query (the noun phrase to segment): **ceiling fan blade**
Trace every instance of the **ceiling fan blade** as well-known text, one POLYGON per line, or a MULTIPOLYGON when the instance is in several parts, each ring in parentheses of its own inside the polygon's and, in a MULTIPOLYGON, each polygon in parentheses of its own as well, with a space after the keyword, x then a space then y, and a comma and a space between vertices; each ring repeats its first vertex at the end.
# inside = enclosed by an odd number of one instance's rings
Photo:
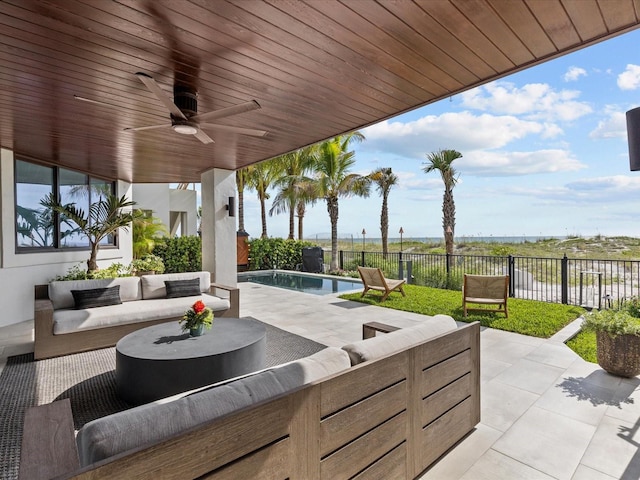
POLYGON ((150 76, 141 72, 135 74, 155 96, 168 108, 172 115, 186 120, 187 118, 183 113, 167 95, 159 86, 155 80, 150 76))
POLYGON ((210 128, 216 130, 247 135, 258 137, 265 137, 269 132, 261 130, 250 129, 239 127, 223 125, 215 124, 204 123, 200 123, 198 127, 210 128))
POLYGON ((237 105, 194 116, 190 118, 192 121, 199 122, 205 122, 207 121, 230 116, 262 108, 255 100, 252 100, 247 102, 237 105))
POLYGON ((171 124, 162 124, 160 125, 156 125, 139 127, 135 128, 125 128, 124 131, 141 131, 155 129, 162 128, 171 127, 171 124))
POLYGON ((198 132, 193 135, 204 144, 216 143, 214 141, 214 140, 209 137, 205 132, 198 128, 198 132))

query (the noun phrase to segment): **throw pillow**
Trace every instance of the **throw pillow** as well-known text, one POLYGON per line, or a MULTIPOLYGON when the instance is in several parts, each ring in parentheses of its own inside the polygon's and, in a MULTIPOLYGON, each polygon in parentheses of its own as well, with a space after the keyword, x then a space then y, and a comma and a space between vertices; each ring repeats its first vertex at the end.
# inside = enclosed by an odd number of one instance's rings
POLYGON ((181 280, 165 281, 166 293, 166 298, 174 298, 201 295, 200 284, 200 278, 195 278, 193 279, 181 280))
POLYGON ((120 296, 120 285, 111 287, 97 288, 93 289, 71 290, 71 293, 74 299, 76 309, 82 309, 121 304, 122 302, 120 296))

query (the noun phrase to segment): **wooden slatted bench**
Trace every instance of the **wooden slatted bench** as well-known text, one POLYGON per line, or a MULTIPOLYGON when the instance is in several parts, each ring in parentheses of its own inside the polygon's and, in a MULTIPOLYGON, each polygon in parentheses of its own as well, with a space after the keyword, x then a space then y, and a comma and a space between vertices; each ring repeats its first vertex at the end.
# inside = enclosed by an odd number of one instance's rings
POLYGON ((378 322, 369 322, 362 325, 362 330, 363 328, 362 337, 363 339, 372 338, 376 336, 376 332, 389 333, 400 329, 401 328, 378 322))
POLYGON ((18 479, 23 480, 47 480, 80 468, 79 459, 75 442, 73 420, 70 402, 68 398, 52 403, 28 408, 25 413, 18 479))

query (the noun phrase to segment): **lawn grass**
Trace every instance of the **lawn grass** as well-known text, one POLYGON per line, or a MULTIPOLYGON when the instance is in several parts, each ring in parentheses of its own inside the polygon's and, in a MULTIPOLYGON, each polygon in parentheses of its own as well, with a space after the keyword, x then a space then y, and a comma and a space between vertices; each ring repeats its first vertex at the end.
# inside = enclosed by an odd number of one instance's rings
POLYGON ((597 363, 596 340, 596 333, 592 331, 581 331, 574 337, 565 343, 570 348, 585 360, 593 363, 597 363))
POLYGON ((380 301, 382 294, 377 292, 369 292, 364 298, 360 298, 361 293, 343 294, 340 298, 371 304, 393 309, 428 315, 443 314, 451 315, 455 320, 468 322, 479 321, 484 326, 541 338, 548 338, 584 313, 585 309, 575 306, 520 299, 508 299, 509 319, 503 315, 491 312, 483 313, 469 312, 467 317, 463 318, 462 299, 461 291, 446 290, 414 285, 405 285, 406 298, 396 292, 392 293, 384 303, 380 301))

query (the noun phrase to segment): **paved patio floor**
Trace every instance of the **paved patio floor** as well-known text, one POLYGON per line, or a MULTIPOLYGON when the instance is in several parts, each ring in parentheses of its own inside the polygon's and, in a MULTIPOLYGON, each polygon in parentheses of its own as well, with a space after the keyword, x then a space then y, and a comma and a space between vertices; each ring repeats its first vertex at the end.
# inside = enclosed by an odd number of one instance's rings
MULTIPOLYGON (((581 480, 640 479, 640 378, 624 379, 607 374, 596 365, 583 361, 562 343, 579 325, 579 320, 547 340, 483 328, 481 335, 481 422, 476 429, 420 478, 427 480, 477 480, 554 479, 581 480)), ((379 321, 403 327, 423 321, 423 316, 339 299, 336 295, 319 296, 249 283, 240 283, 241 316, 252 316, 281 328, 331 346, 339 346, 361 338, 361 324, 370 321, 379 321)), ((25 323, 0 329, 0 370, 8 357, 33 350, 31 325, 25 323)))

